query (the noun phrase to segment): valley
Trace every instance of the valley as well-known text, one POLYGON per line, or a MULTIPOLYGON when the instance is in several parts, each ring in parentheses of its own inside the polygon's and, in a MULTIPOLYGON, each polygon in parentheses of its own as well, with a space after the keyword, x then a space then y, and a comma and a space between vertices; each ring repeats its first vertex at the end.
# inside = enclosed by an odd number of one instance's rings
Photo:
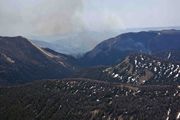
POLYGON ((180 120, 180 69, 179 54, 180 48, 179 46, 180 30, 163 30, 161 31, 152 31, 132 33, 125 33, 113 38, 104 41, 95 47, 93 50, 78 58, 60 53, 48 48, 41 48, 22 36, 13 37, 0 37, 0 118, 3 120, 180 120))

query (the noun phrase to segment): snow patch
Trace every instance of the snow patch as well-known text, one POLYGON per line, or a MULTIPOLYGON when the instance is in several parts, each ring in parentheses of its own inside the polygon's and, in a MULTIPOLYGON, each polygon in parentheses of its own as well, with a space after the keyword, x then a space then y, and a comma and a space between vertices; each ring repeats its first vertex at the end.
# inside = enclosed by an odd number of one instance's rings
POLYGON ((116 74, 115 73, 114 78, 116 78, 120 75, 116 74))
POLYGON ((166 120, 169 120, 169 117, 171 110, 169 107, 167 114, 167 116, 166 120))
POLYGON ((157 70, 156 66, 154 69, 154 72, 158 71, 157 70))
POLYGON ((180 112, 179 112, 176 119, 178 119, 176 120, 180 119, 180 112))
POLYGON ((179 74, 176 74, 174 78, 178 78, 179 76, 179 74))
POLYGON ((171 53, 170 51, 167 58, 170 59, 171 55, 171 53))

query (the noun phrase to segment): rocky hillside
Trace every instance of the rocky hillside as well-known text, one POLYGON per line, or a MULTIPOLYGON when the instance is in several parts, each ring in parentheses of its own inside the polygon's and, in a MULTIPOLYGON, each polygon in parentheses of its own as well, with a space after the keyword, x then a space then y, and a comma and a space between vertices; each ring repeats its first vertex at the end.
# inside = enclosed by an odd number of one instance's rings
POLYGON ((132 55, 128 57, 119 64, 116 65, 108 68, 103 71, 104 72, 112 77, 113 80, 119 81, 123 83, 143 84, 173 84, 180 83, 180 64, 172 63, 173 62, 164 61, 154 57, 147 55, 143 54, 140 54, 136 55, 132 55))
POLYGON ((58 54, 58 55, 48 51, 40 48, 31 43, 30 41, 25 38, 19 36, 17 37, 0 37, 0 85, 7 84, 24 83, 29 81, 43 79, 56 78, 60 78, 64 77, 73 71, 74 67, 70 62, 73 60, 69 57, 64 55, 58 54))
POLYGON ((106 40, 102 42, 98 45, 91 51, 84 55, 81 59, 82 64, 85 66, 107 65, 111 65, 116 63, 120 61, 126 57, 127 56, 133 53, 146 53, 154 55, 155 54, 161 52, 180 51, 180 46, 179 48, 180 40, 180 31, 178 30, 163 30, 161 31, 149 31, 145 32, 129 33, 125 33, 113 38, 106 40))
POLYGON ((67 80, 40 81, 30 84, 18 87, 0 88, 0 118, 3 120, 30 120, 34 119, 43 120, 104 120, 167 120, 180 120, 180 87, 176 85, 172 86, 144 86, 142 87, 118 84, 112 84, 104 82, 100 82, 95 80, 83 79, 65 79, 67 80))
POLYGON ((135 54, 127 57, 121 62, 115 65, 108 67, 102 66, 104 67, 94 67, 86 69, 84 69, 74 74, 73 77, 78 77, 96 79, 104 81, 115 82, 125 83, 132 84, 140 85, 149 84, 180 84, 180 64, 178 63, 172 62, 166 59, 166 60, 161 59, 156 57, 144 54, 135 54))

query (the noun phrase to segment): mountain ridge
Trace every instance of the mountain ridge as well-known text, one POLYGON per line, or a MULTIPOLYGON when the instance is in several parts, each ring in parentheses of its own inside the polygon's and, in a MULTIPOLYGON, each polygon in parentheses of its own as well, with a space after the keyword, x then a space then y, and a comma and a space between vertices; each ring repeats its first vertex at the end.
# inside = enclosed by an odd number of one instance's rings
POLYGON ((26 38, 19 36, 15 37, 0 37, 0 57, 2 60, 0 63, 0 83, 4 84, 13 83, 21 83, 33 80, 41 79, 46 78, 60 78, 64 77, 73 71, 71 64, 68 63, 69 58, 67 56, 59 57, 62 55, 55 55, 40 48, 36 46, 26 38), (63 59, 67 58, 66 59, 66 60, 63 59))
POLYGON ((86 53, 81 59, 82 63, 86 66, 106 65, 111 65, 115 63, 116 63, 124 58, 128 55, 132 53, 143 53, 154 54, 157 52, 162 52, 174 50, 180 51, 179 42, 180 42, 179 37, 180 39, 180 30, 163 30, 161 31, 148 31, 136 32, 132 32, 121 34, 115 37, 104 41, 99 44, 92 50, 86 53))

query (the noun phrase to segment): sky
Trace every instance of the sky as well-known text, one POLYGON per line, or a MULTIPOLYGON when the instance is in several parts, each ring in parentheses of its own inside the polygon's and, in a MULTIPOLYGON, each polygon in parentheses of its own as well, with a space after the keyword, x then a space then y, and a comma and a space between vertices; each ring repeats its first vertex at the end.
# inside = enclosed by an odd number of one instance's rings
MULTIPOLYGON (((93 40, 93 46, 101 40, 98 39, 103 39, 110 36, 114 35, 113 32, 117 33, 122 30, 137 28, 159 27, 163 27, 180 26, 180 0, 0 0, 0 36, 17 36, 19 35, 34 39, 39 39, 49 41, 57 40, 65 36, 70 36, 74 35, 78 36, 81 34, 84 41, 89 41, 87 34, 92 33, 98 33, 104 37, 97 37, 97 40, 93 40)), ((78 40, 81 42, 82 40, 78 40)))

